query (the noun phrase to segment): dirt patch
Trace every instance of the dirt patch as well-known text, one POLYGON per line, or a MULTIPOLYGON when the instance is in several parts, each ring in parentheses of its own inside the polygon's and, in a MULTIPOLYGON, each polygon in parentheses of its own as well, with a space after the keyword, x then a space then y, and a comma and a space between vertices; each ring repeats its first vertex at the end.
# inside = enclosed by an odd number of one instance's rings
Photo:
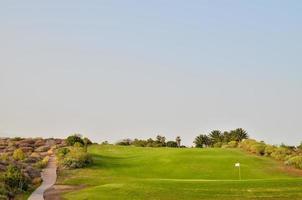
POLYGON ((291 166, 288 166, 284 164, 280 167, 281 169, 281 170, 289 174, 293 175, 302 176, 302 170, 300 169, 295 168, 291 166))
POLYGON ((44 195, 44 199, 47 200, 61 200, 64 199, 60 196, 64 193, 67 192, 69 192, 81 189, 85 187, 84 185, 75 186, 73 185, 55 185, 45 191, 44 195))

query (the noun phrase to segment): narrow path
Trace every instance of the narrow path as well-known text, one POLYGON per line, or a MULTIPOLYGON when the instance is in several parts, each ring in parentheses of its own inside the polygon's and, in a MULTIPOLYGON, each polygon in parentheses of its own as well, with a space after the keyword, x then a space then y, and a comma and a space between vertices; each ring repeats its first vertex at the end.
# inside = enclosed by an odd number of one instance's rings
POLYGON ((44 192, 49 188, 55 184, 57 177, 57 172, 56 174, 57 167, 56 163, 55 158, 54 156, 51 156, 48 163, 47 167, 42 171, 42 178, 43 182, 42 183, 31 195, 28 199, 29 200, 44 200, 44 192))

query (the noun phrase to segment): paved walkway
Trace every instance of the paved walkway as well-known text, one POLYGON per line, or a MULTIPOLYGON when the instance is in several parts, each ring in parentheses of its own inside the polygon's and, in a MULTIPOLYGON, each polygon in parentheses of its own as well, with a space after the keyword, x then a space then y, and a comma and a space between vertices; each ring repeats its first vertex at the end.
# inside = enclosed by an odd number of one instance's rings
POLYGON ((48 163, 47 167, 42 171, 42 178, 43 182, 42 183, 31 195, 28 199, 29 200, 44 200, 44 192, 49 188, 55 184, 57 176, 56 172, 57 168, 56 162, 54 156, 51 156, 48 163))

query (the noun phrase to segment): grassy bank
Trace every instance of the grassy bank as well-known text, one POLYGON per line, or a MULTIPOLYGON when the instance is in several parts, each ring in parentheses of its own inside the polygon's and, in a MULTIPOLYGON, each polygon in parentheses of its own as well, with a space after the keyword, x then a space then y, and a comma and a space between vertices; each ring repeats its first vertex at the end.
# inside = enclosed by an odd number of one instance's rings
POLYGON ((67 193, 63 196, 68 199, 183 199, 240 199, 244 198, 249 199, 302 199, 302 194, 301 190, 302 184, 302 179, 294 172, 285 168, 283 165, 271 159, 248 154, 238 149, 184 149, 162 148, 147 148, 112 146, 104 146, 97 145, 89 147, 89 152, 94 156, 94 164, 87 168, 74 170, 67 170, 62 172, 59 177, 58 183, 72 185, 87 185, 84 189, 67 193), (241 162, 241 172, 242 180, 238 181, 238 169, 233 166, 237 162, 241 162))

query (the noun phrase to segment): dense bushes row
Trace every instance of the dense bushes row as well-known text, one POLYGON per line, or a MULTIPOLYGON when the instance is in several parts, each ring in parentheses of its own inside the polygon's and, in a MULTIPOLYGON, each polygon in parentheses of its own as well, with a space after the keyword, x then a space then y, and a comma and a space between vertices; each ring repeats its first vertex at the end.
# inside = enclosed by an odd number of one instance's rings
POLYGON ((239 143, 239 147, 251 153, 258 154, 256 155, 271 157, 276 160, 285 162, 285 164, 301 169, 302 169, 302 149, 298 147, 297 148, 295 147, 283 145, 277 146, 266 144, 263 142, 259 142, 255 140, 251 139, 246 139, 239 143))

